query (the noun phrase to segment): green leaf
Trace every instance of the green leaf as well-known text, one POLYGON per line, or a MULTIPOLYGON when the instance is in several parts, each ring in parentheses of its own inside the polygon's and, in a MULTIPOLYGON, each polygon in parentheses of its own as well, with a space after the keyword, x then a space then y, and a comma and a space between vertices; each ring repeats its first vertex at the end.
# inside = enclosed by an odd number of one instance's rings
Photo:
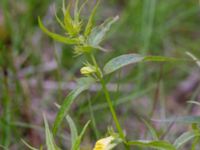
POLYGON ((79 43, 79 40, 77 39, 68 38, 55 33, 51 32, 46 28, 45 27, 42 23, 39 17, 38 19, 39 25, 42 31, 46 33, 46 34, 55 40, 62 43, 69 44, 75 44, 79 43))
POLYGON ((80 0, 76 0, 75 5, 74 12, 74 16, 75 22, 77 22, 78 24, 79 20, 79 16, 80 18, 78 9, 79 1, 80 0))
POLYGON ((181 117, 174 117, 167 119, 161 120, 157 120, 153 119, 153 121, 166 123, 167 122, 171 123, 172 122, 178 123, 191 124, 195 123, 200 124, 200 116, 185 116, 181 117))
POLYGON ((97 27, 96 27, 93 29, 92 30, 88 38, 87 42, 88 44, 93 46, 96 47, 100 44, 108 31, 109 31, 112 24, 116 22, 119 18, 117 15, 116 17, 107 19, 104 23, 97 27))
MULTIPOLYGON (((176 139, 173 145, 178 149, 182 146, 187 142, 197 136, 197 134, 196 133, 192 131, 189 131, 184 133, 176 139)), ((200 136, 199 134, 198 136, 200 136)))
POLYGON ((79 12, 79 17, 81 13, 83 8, 84 8, 88 1, 89 0, 85 0, 80 7, 79 12))
POLYGON ((99 46, 100 47, 94 47, 90 45, 77 45, 79 46, 75 46, 74 49, 74 53, 76 56, 80 55, 84 53, 86 54, 86 53, 90 54, 91 53, 95 50, 100 50, 106 52, 107 50, 99 46))
POLYGON ((159 56, 144 56, 137 54, 124 54, 126 55, 122 55, 112 59, 105 65, 103 69, 105 74, 109 74, 121 68, 130 64, 133 64, 138 62, 147 61, 157 61, 161 62, 166 61, 176 61, 177 59, 169 57, 159 56))
POLYGON ((75 144, 76 140, 78 137, 78 133, 74 122, 70 116, 68 114, 66 118, 68 122, 70 127, 71 138, 71 142, 72 148, 75 144))
POLYGON ((31 146, 25 141, 22 139, 22 142, 31 150, 39 150, 31 146))
POLYGON ((92 13, 91 13, 87 24, 85 30, 84 35, 87 37, 91 32, 93 26, 94 18, 95 15, 100 2, 100 0, 98 0, 93 10, 92 9, 92 13))
POLYGON ((62 9, 64 15, 66 11, 65 3, 65 0, 62 0, 62 9))
POLYGON ((157 134, 155 129, 154 129, 150 123, 143 119, 142 120, 148 128, 153 138, 153 140, 159 140, 159 138, 157 134))
POLYGON ((77 139, 75 144, 72 148, 72 150, 79 150, 80 148, 80 144, 84 134, 90 123, 90 121, 88 121, 85 125, 77 139))
POLYGON ((60 26, 65 30, 65 25, 64 24, 57 15, 56 11, 55 13, 55 17, 60 26))
POLYGON ((49 128, 49 126, 46 118, 44 114, 43 117, 44 117, 45 129, 45 134, 46 142, 47 150, 59 150, 61 149, 57 147, 54 141, 53 136, 49 128))
POLYGON ((68 4, 67 9, 65 11, 64 18, 64 22, 66 30, 69 32, 69 35, 72 31, 73 33, 73 24, 72 26, 73 21, 71 17, 70 10, 71 4, 68 4))
POLYGON ((160 150, 176 150, 176 148, 174 146, 167 142, 163 141, 147 141, 140 140, 136 141, 131 141, 126 144, 131 145, 132 145, 144 147, 153 148, 160 150))
POLYGON ((86 77, 82 78, 78 80, 78 84, 77 88, 76 88, 68 94, 68 95, 64 100, 63 105, 62 103, 61 107, 58 112, 56 118, 54 122, 53 128, 53 132, 54 136, 56 134, 59 127, 64 118, 67 114, 68 110, 69 112, 70 107, 74 101, 77 96, 81 93, 89 88, 95 81, 93 78, 89 77, 86 77))
MULTIPOLYGON (((8 150, 5 146, 1 145, 0 144, 0 148, 2 148, 2 150, 8 150)), ((37 150, 37 149, 36 148, 36 150, 37 150)))
MULTIPOLYGON (((67 33, 71 36, 78 36, 76 35, 80 32, 81 28, 81 22, 79 22, 79 18, 77 18, 78 16, 75 17, 76 20, 73 20, 71 16, 70 11, 71 4, 70 3, 67 7, 66 11, 65 9, 64 20, 65 28, 67 31, 67 33)), ((75 14, 75 15, 79 15, 77 14, 79 13, 75 14)))
POLYGON ((107 63, 106 64, 103 69, 103 70, 105 74, 109 74, 121 68, 130 64, 131 64, 143 61, 144 57, 138 54, 124 54, 126 55, 122 55, 112 59, 107 63))

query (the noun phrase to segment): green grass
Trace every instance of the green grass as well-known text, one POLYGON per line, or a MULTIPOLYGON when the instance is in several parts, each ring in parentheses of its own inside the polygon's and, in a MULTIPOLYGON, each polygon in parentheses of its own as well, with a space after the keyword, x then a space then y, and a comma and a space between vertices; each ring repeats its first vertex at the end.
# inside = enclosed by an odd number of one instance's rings
MULTIPOLYGON (((187 51, 191 52, 195 57, 200 58, 199 48, 200 38, 199 28, 200 24, 198 1, 194 0, 189 1, 177 0, 172 1, 168 0, 129 0, 122 2, 122 0, 116 0, 108 1, 102 0, 98 8, 94 19, 99 26, 106 18, 119 15, 119 19, 111 28, 104 40, 101 46, 109 50, 107 53, 99 52, 94 53, 98 65, 102 68, 111 59, 123 54, 134 53, 145 55, 157 55, 182 59, 184 61, 170 62, 146 62, 128 66, 120 70, 105 77, 103 83, 109 85, 107 90, 105 85, 102 91, 101 87, 101 83, 97 83, 88 90, 79 95, 69 108, 69 113, 75 124, 78 131, 81 131, 88 120, 91 120, 84 137, 81 141, 83 149, 91 149, 97 140, 107 135, 107 128, 110 126, 124 138, 121 130, 126 131, 128 143, 127 145, 134 145, 133 149, 145 149, 139 145, 152 147, 158 143, 141 143, 135 139, 152 140, 155 133, 158 137, 157 142, 167 146, 178 138, 181 134, 185 133, 181 140, 190 139, 190 142, 179 149, 189 149, 194 150, 199 148, 199 141, 198 128, 194 124, 198 122, 191 121, 186 126, 184 123, 176 124, 169 129, 171 118, 178 116, 193 116, 199 108, 193 104, 181 103, 177 102, 179 107, 173 105, 173 101, 171 97, 179 85, 194 71, 200 69, 195 63, 193 59, 184 53, 187 51), (104 92, 110 105, 108 107, 105 97, 104 92), (151 119, 159 119, 161 122, 152 121, 151 119), (112 115, 109 110, 112 106, 113 105, 112 115), (117 114, 115 121, 111 118, 117 114), (190 131, 185 127, 192 126, 190 131), (117 128, 114 127, 117 121, 117 128), (146 124, 141 120, 146 120, 146 124), (163 143, 162 139, 167 143, 163 143)), ((6 149, 28 149, 20 139, 22 139, 31 145, 38 148, 45 143, 45 133, 42 114, 45 113, 50 128, 48 132, 50 134, 54 119, 58 110, 54 103, 62 104, 65 97, 70 91, 75 89, 76 79, 82 76, 79 70, 90 57, 86 56, 74 57, 73 46, 59 43, 51 39, 42 32, 38 25, 38 15, 49 30, 59 34, 63 32, 57 23, 54 14, 53 4, 55 6, 59 18, 62 17, 61 9, 62 0, 54 2, 49 0, 38 1, 32 0, 28 1, 24 0, 13 2, 10 0, 1 0, 0 5, 0 17, 4 16, 5 27, 3 29, 0 21, 0 34, 2 29, 7 33, 6 39, 1 33, 0 36, 0 146, 6 149), (51 63, 57 66, 52 65, 48 66, 51 63)), ((58 135, 54 137, 55 143, 62 149, 70 149, 69 129, 68 122, 64 119, 63 123, 59 126, 58 135)), ((87 19, 95 3, 88 3, 86 10, 81 14, 86 25, 87 19)), ((198 101, 199 85, 190 94, 188 100, 198 101)), ((122 143, 115 149, 124 149, 122 143)))

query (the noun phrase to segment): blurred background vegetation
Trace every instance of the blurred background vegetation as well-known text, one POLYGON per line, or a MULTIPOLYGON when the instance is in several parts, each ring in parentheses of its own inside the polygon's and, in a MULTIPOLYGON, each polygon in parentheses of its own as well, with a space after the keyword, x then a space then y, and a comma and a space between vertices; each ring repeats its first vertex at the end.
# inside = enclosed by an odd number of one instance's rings
MULTIPOLYGON (((187 128, 185 125, 174 125, 171 129, 169 124, 162 124, 150 121, 150 119, 164 119, 167 117, 188 114, 198 114, 199 110, 195 107, 188 107, 187 100, 200 100, 200 84, 199 69, 184 52, 188 51, 192 53, 200 59, 200 6, 198 0, 101 0, 100 6, 97 12, 96 19, 97 25, 108 17, 118 15, 120 16, 120 20, 113 26, 111 31, 105 40, 104 46, 111 51, 103 54, 98 52, 98 60, 102 65, 110 59, 121 54, 128 53, 137 53, 145 55, 158 55, 176 57, 184 60, 177 63, 147 63, 135 66, 129 66, 121 70, 116 75, 112 75, 106 80, 110 81, 109 89, 112 94, 112 98, 124 128, 129 137, 133 139, 140 139, 149 137, 148 130, 140 118, 146 118, 157 130, 163 139, 168 139, 171 141, 187 128)), ((52 122, 56 114, 57 109, 54 103, 61 103, 68 92, 76 86, 74 80, 81 75, 79 70, 82 65, 83 58, 75 58, 71 47, 55 42, 39 30, 37 18, 39 15, 47 27, 52 31, 60 32, 55 17, 55 9, 61 18, 61 11, 62 0, 1 0, 0 3, 0 145, 8 148, 12 150, 26 149, 21 139, 28 141, 32 146, 39 147, 44 141, 44 137, 42 113, 46 114, 49 122, 52 122)), ((92 123, 83 142, 84 149, 91 149, 96 139, 105 135, 107 129, 107 125, 112 125, 112 118, 106 106, 104 96, 100 93, 99 84, 92 88, 90 93, 85 93, 81 95, 71 109, 70 114, 75 121, 78 127, 83 127, 86 121, 92 118, 92 123)), ((58 143, 66 150, 69 146, 69 131, 66 121, 58 138, 58 143)), ((82 15, 85 20, 96 2, 92 0, 89 0, 87 7, 82 15)))

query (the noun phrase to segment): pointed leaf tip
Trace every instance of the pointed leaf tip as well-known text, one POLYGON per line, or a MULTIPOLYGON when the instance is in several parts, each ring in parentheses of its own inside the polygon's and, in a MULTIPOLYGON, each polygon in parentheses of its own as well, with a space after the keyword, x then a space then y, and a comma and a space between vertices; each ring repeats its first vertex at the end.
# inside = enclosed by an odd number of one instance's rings
POLYGON ((90 33, 87 41, 89 45, 91 45, 95 47, 99 46, 99 45, 103 40, 106 34, 109 30, 110 30, 111 26, 120 18, 117 16, 113 18, 109 18, 102 23, 101 25, 96 27, 91 30, 91 33, 90 33))
POLYGON ((40 27, 42 31, 55 40, 62 43, 69 44, 77 44, 78 42, 78 40, 76 39, 65 37, 58 34, 52 32, 47 29, 43 24, 39 16, 38 19, 39 27, 40 27))

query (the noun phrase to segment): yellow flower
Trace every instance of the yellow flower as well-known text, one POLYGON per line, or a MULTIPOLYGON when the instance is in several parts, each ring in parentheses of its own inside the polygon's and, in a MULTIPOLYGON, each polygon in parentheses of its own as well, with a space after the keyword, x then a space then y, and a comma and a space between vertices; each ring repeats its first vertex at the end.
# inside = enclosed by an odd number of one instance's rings
POLYGON ((88 75, 92 73, 95 73, 96 71, 95 67, 91 66, 84 66, 86 67, 82 67, 80 70, 81 74, 86 75, 88 75))
POLYGON ((111 136, 104 138, 97 141, 93 150, 110 150, 116 146, 117 144, 118 143, 113 143, 113 140, 116 139, 112 136, 111 136))

